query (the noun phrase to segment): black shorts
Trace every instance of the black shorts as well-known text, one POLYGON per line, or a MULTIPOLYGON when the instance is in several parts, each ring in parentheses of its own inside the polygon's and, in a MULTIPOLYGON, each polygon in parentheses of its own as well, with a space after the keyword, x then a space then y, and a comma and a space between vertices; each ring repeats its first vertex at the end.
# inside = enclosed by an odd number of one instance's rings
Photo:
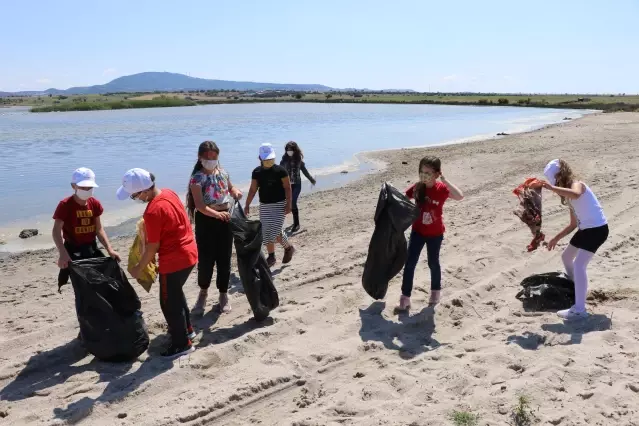
POLYGON ((598 227, 578 230, 570 240, 570 244, 575 247, 592 253, 596 253, 600 246, 607 240, 609 233, 608 224, 598 227))

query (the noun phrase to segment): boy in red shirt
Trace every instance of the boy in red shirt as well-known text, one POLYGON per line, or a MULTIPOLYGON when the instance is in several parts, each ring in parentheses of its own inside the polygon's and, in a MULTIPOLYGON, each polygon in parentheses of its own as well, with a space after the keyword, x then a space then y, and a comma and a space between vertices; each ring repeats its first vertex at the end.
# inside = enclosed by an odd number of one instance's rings
POLYGON ((420 209, 420 215, 413 224, 408 247, 408 254, 404 270, 402 288, 402 293, 398 310, 407 310, 410 306, 410 298, 413 286, 414 272, 424 244, 427 248, 428 263, 431 273, 431 291, 429 305, 434 306, 439 302, 441 295, 441 269, 439 261, 439 255, 445 229, 443 221, 443 205, 449 197, 455 200, 463 200, 463 194, 455 185, 446 180, 441 171, 441 159, 434 157, 424 157, 419 163, 419 173, 420 181, 407 189, 406 194, 408 198, 415 199, 417 205, 420 209))
POLYGON ((97 248, 96 236, 105 248, 110 256, 119 261, 120 257, 112 248, 100 220, 104 208, 97 199, 93 198, 93 190, 98 187, 95 181, 95 175, 93 171, 87 168, 78 168, 72 175, 71 185, 74 190, 74 195, 66 198, 59 203, 53 216, 54 222, 52 236, 59 253, 58 265, 60 269, 58 280, 59 288, 68 282, 69 276, 68 263, 71 261, 99 257, 104 257, 103 252, 97 248))
POLYGON ((120 200, 131 198, 148 204, 143 216, 145 226, 147 242, 139 263, 135 265, 129 265, 129 272, 135 279, 158 253, 160 280, 160 305, 168 325, 172 343, 162 356, 173 359, 194 351, 191 340, 195 337, 190 320, 190 313, 183 290, 185 284, 198 259, 197 248, 189 219, 184 206, 176 193, 169 189, 160 189, 155 186, 155 176, 144 169, 135 168, 126 172, 123 178, 123 183, 116 193, 120 200))

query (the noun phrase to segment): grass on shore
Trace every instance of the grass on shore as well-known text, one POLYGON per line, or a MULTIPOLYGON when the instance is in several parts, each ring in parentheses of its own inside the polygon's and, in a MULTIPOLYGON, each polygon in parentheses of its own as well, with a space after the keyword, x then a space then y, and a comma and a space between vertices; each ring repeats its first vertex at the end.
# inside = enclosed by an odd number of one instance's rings
POLYGON ((40 107, 31 108, 31 112, 77 111, 105 110, 149 108, 164 107, 195 106, 197 103, 193 101, 182 99, 162 96, 147 100, 125 100, 106 102, 69 102, 40 107))
POLYGON ((202 105, 209 104, 293 102, 324 103, 393 104, 426 104, 533 107, 578 109, 592 109, 610 112, 619 111, 639 111, 639 95, 542 95, 496 94, 396 93, 368 92, 331 92, 327 93, 311 92, 264 92, 260 93, 217 91, 182 91, 162 93, 121 93, 92 95, 8 97, 0 98, 0 106, 33 106, 32 112, 67 111, 99 110, 112 109, 202 105))

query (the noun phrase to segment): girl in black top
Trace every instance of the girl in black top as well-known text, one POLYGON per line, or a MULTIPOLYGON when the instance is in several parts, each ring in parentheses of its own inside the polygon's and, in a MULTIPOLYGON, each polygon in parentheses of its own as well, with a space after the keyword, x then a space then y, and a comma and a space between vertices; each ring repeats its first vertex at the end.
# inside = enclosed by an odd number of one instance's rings
POLYGON ((270 268, 276 264, 275 250, 275 242, 281 243, 285 251, 282 263, 286 264, 290 262, 295 251, 283 230, 285 216, 291 212, 292 205, 292 191, 288 173, 284 168, 275 164, 275 152, 271 144, 263 144, 259 151, 260 166, 253 171, 251 185, 246 201, 245 208, 246 215, 250 213, 250 205, 255 195, 259 191, 260 206, 259 213, 262 226, 263 243, 267 246, 268 256, 267 261, 270 268))
POLYGON ((303 160, 304 157, 302 152, 297 143, 293 141, 289 141, 285 147, 285 153, 282 157, 280 164, 287 171, 291 183, 292 193, 292 210, 294 221, 293 227, 291 229, 292 234, 300 230, 299 213, 297 203, 302 187, 301 174, 303 173, 313 186, 316 184, 316 180, 311 176, 307 169, 303 160))

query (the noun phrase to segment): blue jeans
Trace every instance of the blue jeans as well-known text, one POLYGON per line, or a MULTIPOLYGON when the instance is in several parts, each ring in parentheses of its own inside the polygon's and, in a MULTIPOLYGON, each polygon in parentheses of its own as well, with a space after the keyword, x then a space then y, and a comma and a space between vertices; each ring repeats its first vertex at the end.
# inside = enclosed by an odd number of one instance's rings
POLYGON ((292 212, 294 220, 294 225, 298 225, 299 227, 299 213, 297 203, 299 197, 302 189, 302 184, 300 183, 298 184, 292 184, 292 212))
POLYGON ((439 261, 440 250, 443 240, 443 236, 431 237, 426 237, 419 234, 412 230, 408 246, 408 253, 403 275, 402 294, 407 297, 411 297, 415 269, 424 246, 425 244, 427 249, 428 265, 430 269, 431 277, 431 290, 441 290, 441 269, 439 261))

